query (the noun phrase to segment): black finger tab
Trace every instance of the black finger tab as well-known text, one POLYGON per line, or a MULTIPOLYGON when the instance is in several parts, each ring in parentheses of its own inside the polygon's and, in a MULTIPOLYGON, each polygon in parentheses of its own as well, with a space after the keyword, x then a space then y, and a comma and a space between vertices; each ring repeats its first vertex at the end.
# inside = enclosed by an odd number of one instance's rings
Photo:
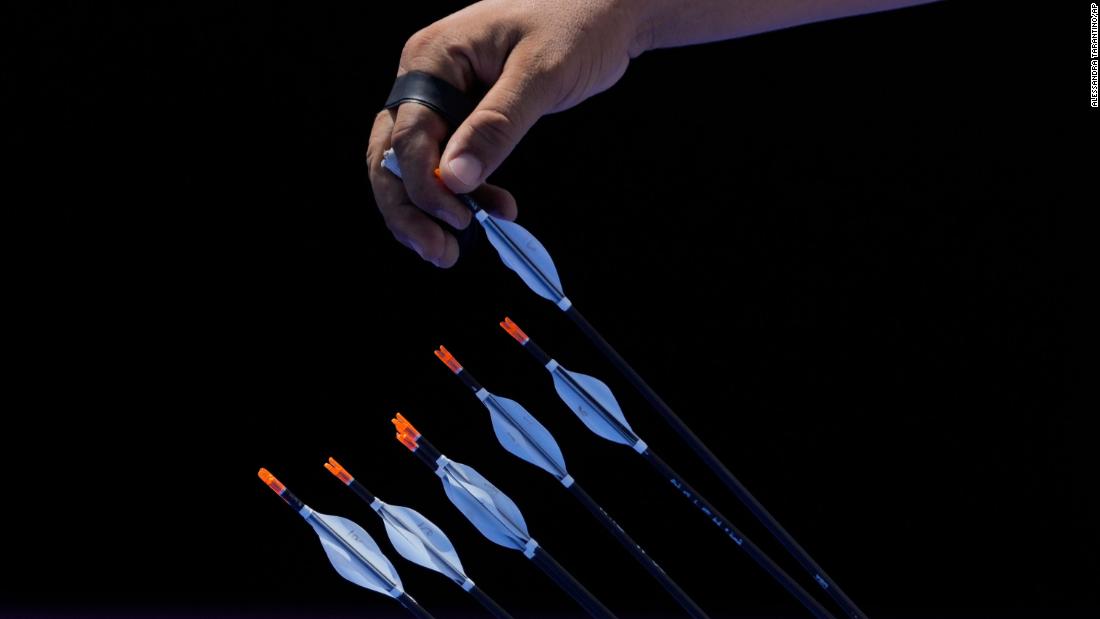
POLYGON ((385 109, 393 109, 406 102, 416 102, 431 109, 440 115, 454 128, 458 127, 474 109, 474 103, 468 95, 446 81, 424 72, 412 71, 397 77, 385 105, 385 109))

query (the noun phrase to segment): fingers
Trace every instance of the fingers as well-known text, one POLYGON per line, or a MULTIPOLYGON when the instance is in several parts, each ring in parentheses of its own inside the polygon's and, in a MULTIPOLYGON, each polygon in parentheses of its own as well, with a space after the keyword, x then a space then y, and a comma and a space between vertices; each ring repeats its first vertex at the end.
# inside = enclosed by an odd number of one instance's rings
MULTIPOLYGON (((382 153, 392 145, 390 139, 393 122, 390 114, 384 111, 376 116, 368 145, 367 156, 369 176, 376 202, 387 226, 397 240, 417 253, 423 259, 443 268, 453 266, 457 260, 459 252, 457 240, 411 201, 402 180, 381 167, 382 153)), ((433 175, 432 182, 439 186, 433 175)))
POLYGON ((432 219, 436 218, 457 229, 465 229, 472 220, 472 214, 453 194, 457 192, 471 193, 486 210, 503 219, 514 220, 517 211, 515 199, 504 189, 483 184, 486 177, 499 166, 531 126, 547 109, 545 71, 537 71, 533 56, 513 49, 489 92, 448 143, 448 157, 441 157, 440 146, 448 137, 448 126, 440 116, 427 107, 414 103, 401 104, 395 112, 376 117, 368 149, 371 182, 379 208, 390 230, 398 240, 418 253, 422 258, 442 267, 452 266, 458 258, 458 245, 454 236, 432 219), (403 174, 400 179, 380 168, 382 153, 392 146, 403 174), (438 167, 443 183, 433 173, 438 167))
POLYGON ((383 215, 387 225, 397 240, 417 253, 424 259, 441 268, 449 268, 455 264, 459 256, 459 245, 453 234, 446 232, 434 221, 411 202, 406 201, 392 206, 383 215))
POLYGON ((518 48, 510 55, 500 76, 473 112, 454 133, 447 144, 440 167, 444 183, 455 193, 467 193, 473 191, 500 165, 530 128, 552 105, 550 78, 547 72, 538 69, 538 61, 518 48))
POLYGON ((440 159, 439 146, 447 137, 447 125, 438 114, 423 105, 412 103, 406 103, 398 107, 390 138, 397 155, 405 188, 412 202, 425 212, 458 229, 463 229, 471 222, 471 215, 467 208, 438 182, 434 174, 440 159))
POLYGON ((514 221, 517 215, 517 203, 511 193, 501 187, 485 183, 471 193, 480 206, 494 216, 510 221, 514 221))

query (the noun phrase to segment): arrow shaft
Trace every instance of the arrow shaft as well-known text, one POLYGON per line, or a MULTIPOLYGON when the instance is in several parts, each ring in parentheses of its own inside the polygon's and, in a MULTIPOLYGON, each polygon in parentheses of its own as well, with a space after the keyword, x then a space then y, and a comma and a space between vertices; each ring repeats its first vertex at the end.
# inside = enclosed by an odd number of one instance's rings
POLYGON ((405 593, 402 593, 396 600, 413 615, 419 619, 434 619, 434 617, 418 604, 412 597, 405 593))
POLYGON ((641 546, 634 541, 610 515, 589 496, 577 482, 568 487, 568 491, 598 520, 633 557, 676 601, 690 616, 696 619, 709 619, 706 614, 659 565, 645 551, 641 546))
POLYGON ((470 372, 463 367, 463 368, 455 374, 461 381, 475 393, 479 391, 482 387, 478 381, 470 374, 470 372))
POLYGON ((765 571, 813 614, 817 619, 836 619, 826 609, 765 553, 740 532, 731 522, 652 451, 647 449, 642 455, 658 473, 673 485, 686 500, 691 503, 765 571))
POLYGON ((369 505, 373 503, 376 498, 362 483, 354 479, 349 483, 345 485, 352 490, 359 498, 369 505))
POLYGON ((573 306, 565 310, 566 314, 588 338, 592 343, 620 372, 649 404, 725 485, 748 509, 811 576, 817 584, 825 590, 843 610, 846 616, 852 619, 866 619, 866 616, 838 585, 826 573, 810 555, 778 521, 725 466, 718 458, 655 391, 573 306))
POLYGON ((594 619, 617 619, 615 615, 556 561, 553 557, 539 546, 531 557, 531 561, 545 573, 561 588, 565 591, 594 619))
MULTIPOLYGON (((612 519, 580 485, 571 478, 567 482, 563 482, 570 492, 615 538, 661 585, 691 616, 697 619, 708 619, 704 611, 696 604, 648 554, 612 519)), ((555 463, 555 459, 542 445, 538 438, 527 433, 519 420, 514 418, 509 409, 501 404, 494 395, 486 392, 469 371, 463 367, 457 374, 465 385, 471 388, 484 403, 486 407, 508 420, 515 430, 525 436, 527 441, 557 473, 552 474, 560 480, 570 477, 563 467, 559 469, 555 463)), ((573 381, 572 377, 563 372, 562 376, 570 381, 579 395, 591 400, 582 388, 573 381)), ((549 358, 535 345, 535 358, 546 357, 549 364, 549 358)), ((599 410, 598 402, 592 401, 593 410, 599 410)), ((533 344, 529 338, 525 344, 533 344)))
MULTIPOLYGON (((575 481, 569 481, 566 488, 616 539, 669 593, 695 619, 708 619, 702 610, 632 538, 575 481)), ((555 460, 542 446, 538 440, 525 432, 521 423, 512 416, 511 412, 490 393, 483 400, 490 409, 506 418, 516 430, 524 435, 530 445, 550 464, 554 465, 555 460)), ((464 368, 457 373, 466 385, 476 392, 480 392, 482 388, 469 371, 464 368)), ((561 372, 562 377, 568 380, 581 396, 585 397, 586 401, 591 401, 587 394, 567 373, 561 372)), ((538 360, 540 356, 549 360, 543 352, 535 346, 532 350, 538 360)), ((568 477, 568 473, 563 469, 554 475, 560 480, 568 477)), ((594 410, 602 410, 597 402, 592 401, 591 405, 594 410)), ((535 345, 529 338, 525 344, 535 345)))
POLYGON ((476 213, 482 209, 478 203, 468 194, 455 194, 455 197, 459 199, 471 212, 476 213))
POLYGON ((417 449, 412 453, 433 471, 435 471, 438 465, 437 462, 443 454, 437 449, 425 438, 421 436, 417 442, 417 449))
POLYGON ((490 597, 486 594, 478 587, 475 586, 468 591, 471 596, 497 619, 514 619, 509 613, 500 606, 490 597))

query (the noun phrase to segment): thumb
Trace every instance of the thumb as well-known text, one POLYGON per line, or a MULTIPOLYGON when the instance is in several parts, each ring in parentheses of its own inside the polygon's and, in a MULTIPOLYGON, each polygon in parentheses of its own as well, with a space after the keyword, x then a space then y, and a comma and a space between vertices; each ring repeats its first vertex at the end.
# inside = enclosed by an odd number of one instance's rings
POLYGON ((467 193, 478 187, 500 165, 530 128, 552 105, 548 94, 552 89, 549 83, 551 78, 547 72, 533 69, 535 63, 526 61, 523 53, 516 49, 506 63, 500 76, 474 110, 452 135, 441 158, 440 172, 444 183, 455 193, 467 193))

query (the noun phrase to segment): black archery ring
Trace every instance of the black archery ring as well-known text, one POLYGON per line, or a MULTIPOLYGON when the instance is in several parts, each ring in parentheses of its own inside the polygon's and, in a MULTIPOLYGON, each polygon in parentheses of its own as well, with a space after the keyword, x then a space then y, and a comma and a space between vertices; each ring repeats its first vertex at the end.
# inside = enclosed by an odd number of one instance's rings
POLYGON ((413 102, 426 106, 440 115, 449 123, 452 130, 458 127, 473 110, 476 105, 469 96, 448 82, 425 72, 411 71, 397 77, 385 104, 385 109, 393 109, 406 102, 413 102))

